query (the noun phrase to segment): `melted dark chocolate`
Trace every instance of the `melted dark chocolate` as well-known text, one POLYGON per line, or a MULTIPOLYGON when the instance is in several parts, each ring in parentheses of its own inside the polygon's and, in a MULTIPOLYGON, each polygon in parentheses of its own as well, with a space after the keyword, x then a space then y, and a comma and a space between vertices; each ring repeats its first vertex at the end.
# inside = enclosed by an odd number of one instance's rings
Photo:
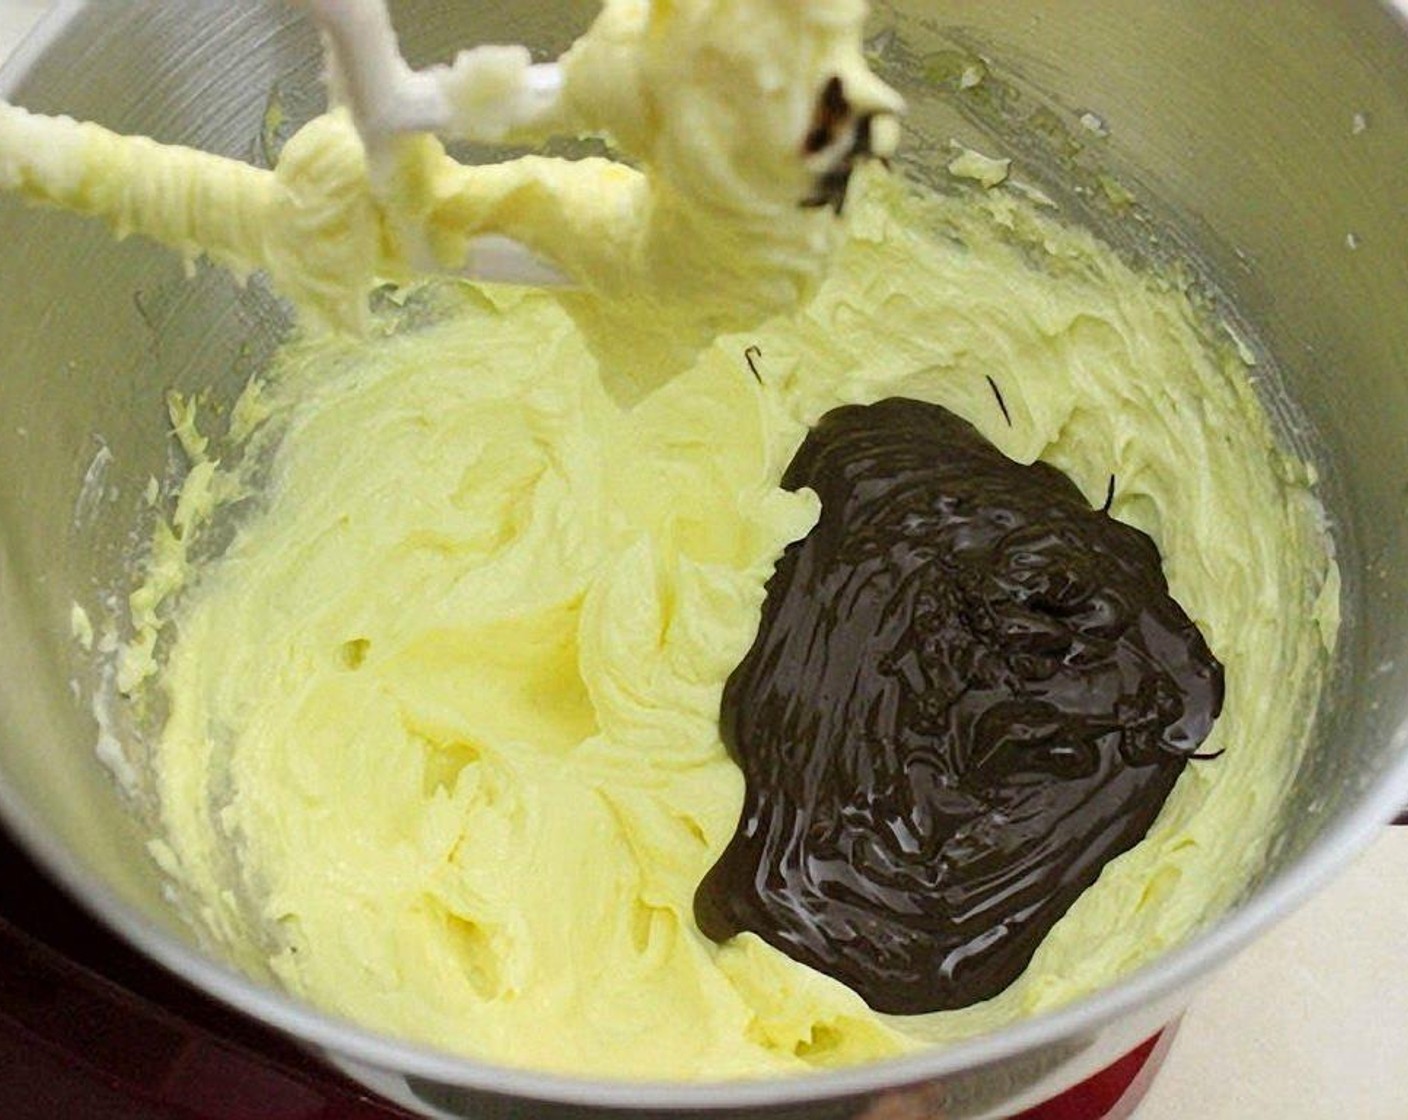
POLYGON ((1222 707, 1223 673, 1194 625, 1170 597, 1157 550, 1148 536, 1090 508, 1071 481, 1050 465, 1021 466, 1004 457, 968 424, 937 405, 894 399, 834 410, 808 438, 782 481, 787 489, 813 488, 823 502, 819 525, 785 553, 770 583, 758 639, 725 688, 721 723, 724 742, 746 775, 747 793, 738 831, 695 895, 697 924, 717 942, 749 929, 783 952, 849 985, 877 1011, 906 1014, 962 1007, 998 994, 1023 971, 1042 938, 1109 861, 1141 840, 1222 707))

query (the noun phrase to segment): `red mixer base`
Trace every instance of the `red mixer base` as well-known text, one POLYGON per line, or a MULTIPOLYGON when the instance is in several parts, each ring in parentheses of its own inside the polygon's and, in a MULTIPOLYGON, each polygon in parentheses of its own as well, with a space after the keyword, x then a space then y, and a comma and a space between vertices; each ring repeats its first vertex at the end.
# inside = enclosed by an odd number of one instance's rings
MULTIPOLYGON (((0 1116, 7 1120, 354 1120, 396 1120, 409 1114, 378 1100, 271 1031, 215 1003, 139 956, 89 919, 48 883, 0 832, 0 1116)), ((1172 1026, 1090 1080, 1011 1120, 1126 1120, 1144 1096, 1173 1038, 1172 1026)))
POLYGON ((1054 1099, 1017 1115, 1011 1120, 1128 1120, 1145 1097, 1163 1063, 1177 1031, 1178 1024, 1174 1023, 1111 1066, 1054 1099))

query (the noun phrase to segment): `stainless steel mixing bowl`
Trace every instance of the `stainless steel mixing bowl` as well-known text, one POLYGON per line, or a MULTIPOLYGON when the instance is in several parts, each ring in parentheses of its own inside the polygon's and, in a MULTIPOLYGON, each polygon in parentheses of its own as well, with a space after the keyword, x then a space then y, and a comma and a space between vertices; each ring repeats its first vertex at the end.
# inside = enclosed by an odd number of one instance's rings
MULTIPOLYGON (((243 290, 213 271, 187 281, 178 262, 145 244, 114 244, 102 230, 64 215, 31 212, 0 198, 0 811, 29 848, 79 898, 143 950, 203 988, 285 1031, 400 1100, 451 1115, 540 1117, 695 1111, 741 1116, 998 1116, 1051 1096, 1127 1051, 1177 1013, 1200 978, 1340 869, 1408 796, 1408 381, 1408 27, 1403 10, 1368 0, 1279 0, 1275 3, 982 0, 892 0, 875 12, 875 57, 913 100, 910 141, 918 174, 939 164, 949 136, 1016 158, 1023 174, 1134 257, 1192 256, 1262 350, 1265 376, 1289 438, 1311 446, 1320 464, 1346 574, 1341 662, 1264 868, 1239 906, 1194 940, 1121 983, 1057 1012, 924 1056, 798 1080, 722 1085, 610 1084, 503 1070, 389 1039, 325 1016, 203 955, 163 900, 139 817, 124 807, 95 751, 91 671, 68 634, 73 602, 97 611, 136 552, 147 478, 165 475, 171 450, 163 400, 167 389, 212 388, 225 401, 268 356, 286 322, 280 307, 257 284, 243 290), (975 63, 989 70, 977 90, 964 90, 958 76, 975 63)), ((0 76, 0 94, 29 107, 260 161, 280 139, 280 121, 308 118, 319 103, 317 39, 277 0, 115 0, 63 4, 0 76)), ((511 4, 409 0, 394 6, 410 57, 419 62, 475 41, 521 41, 557 51, 595 14, 590 0, 511 4)))

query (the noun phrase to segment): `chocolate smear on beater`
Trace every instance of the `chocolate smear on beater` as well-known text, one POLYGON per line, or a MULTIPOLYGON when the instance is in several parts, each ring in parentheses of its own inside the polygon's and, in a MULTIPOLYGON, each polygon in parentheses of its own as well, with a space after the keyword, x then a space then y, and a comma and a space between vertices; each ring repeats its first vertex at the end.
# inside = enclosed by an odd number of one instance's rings
POLYGON ((877 113, 859 111, 847 95, 842 80, 834 75, 824 86, 817 102, 812 121, 802 145, 802 155, 813 159, 840 143, 850 130, 849 141, 815 177, 811 192, 799 204, 806 209, 829 207, 839 216, 844 210, 851 179, 860 163, 875 156, 874 123, 877 113))

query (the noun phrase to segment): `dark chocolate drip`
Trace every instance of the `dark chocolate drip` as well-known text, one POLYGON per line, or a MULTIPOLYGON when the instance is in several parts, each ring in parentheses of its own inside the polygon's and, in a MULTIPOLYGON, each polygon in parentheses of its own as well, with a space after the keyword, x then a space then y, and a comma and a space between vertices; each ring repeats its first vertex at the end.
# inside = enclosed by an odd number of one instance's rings
POLYGON ((787 489, 813 488, 822 500, 822 517, 811 535, 788 549, 770 581, 758 639, 725 688, 721 724, 724 741, 746 776, 747 792, 738 831, 695 895, 697 924, 717 942, 749 929, 790 956, 848 984, 878 1011, 905 1014, 963 1007, 998 994, 1023 971, 1042 938, 1109 861, 1141 840, 1222 707, 1223 673, 1194 625, 1170 597, 1157 550, 1148 536, 1091 508, 1071 481, 1050 465, 1021 466, 1004 457, 968 424, 937 405, 896 399, 833 411, 808 438, 782 481, 787 489))

